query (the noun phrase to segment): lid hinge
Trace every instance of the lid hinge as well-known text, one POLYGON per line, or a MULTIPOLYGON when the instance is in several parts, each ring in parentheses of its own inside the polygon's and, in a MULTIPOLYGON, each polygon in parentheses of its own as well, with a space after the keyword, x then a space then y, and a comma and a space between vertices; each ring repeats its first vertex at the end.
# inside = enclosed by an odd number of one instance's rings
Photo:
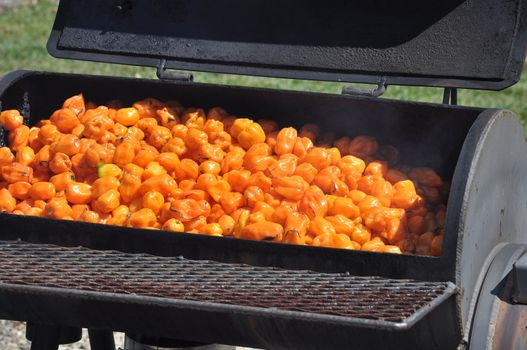
POLYGON ((193 74, 191 73, 175 72, 171 72, 167 70, 166 65, 166 59, 161 59, 157 67, 157 69, 156 74, 159 79, 164 80, 174 81, 189 82, 193 81, 193 74))
POLYGON ((342 94, 356 96, 379 97, 385 93, 387 89, 388 85, 386 83, 387 79, 385 76, 381 76, 377 88, 369 88, 349 86, 344 86, 342 89, 342 94))
POLYGON ((448 88, 444 88, 443 99, 443 104, 457 105, 457 99, 458 95, 457 92, 457 88, 450 88, 446 87, 448 88))

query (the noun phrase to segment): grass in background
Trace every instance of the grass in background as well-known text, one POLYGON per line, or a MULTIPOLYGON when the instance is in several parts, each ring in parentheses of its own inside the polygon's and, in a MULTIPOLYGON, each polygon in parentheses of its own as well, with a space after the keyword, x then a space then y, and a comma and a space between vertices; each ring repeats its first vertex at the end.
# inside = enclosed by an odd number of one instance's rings
MULTIPOLYGON (((0 76, 10 71, 23 68, 28 69, 75 73, 80 73, 151 78, 155 78, 155 69, 149 68, 55 59, 51 57, 47 52, 45 47, 54 18, 57 4, 53 1, 40 0, 33 5, 26 5, 0 13, 0 76)), ((205 73, 195 72, 194 81, 233 85, 254 86, 270 88, 300 90, 331 93, 340 93, 343 83, 320 82, 284 79, 239 76, 211 73, 205 73)), ((514 111, 520 118, 524 126, 527 126, 527 74, 524 74, 522 80, 514 86, 504 91, 494 92, 467 90, 460 90, 458 100, 459 104, 471 106, 505 108, 514 111)), ((440 103, 442 99, 442 89, 434 88, 400 87, 390 86, 384 97, 388 98, 440 103)))

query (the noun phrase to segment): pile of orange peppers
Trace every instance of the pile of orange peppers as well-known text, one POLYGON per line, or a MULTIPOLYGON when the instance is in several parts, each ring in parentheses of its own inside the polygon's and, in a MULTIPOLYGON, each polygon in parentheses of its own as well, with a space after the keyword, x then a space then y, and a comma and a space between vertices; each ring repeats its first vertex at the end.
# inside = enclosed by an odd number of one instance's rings
POLYGON ((331 133, 322 134, 316 125, 308 124, 298 130, 292 127, 279 128, 275 121, 235 117, 218 107, 206 111, 199 108, 186 108, 176 101, 161 102, 152 98, 136 102, 128 108, 115 101, 99 106, 92 102, 85 102, 81 93, 66 100, 61 108, 32 128, 23 124, 23 117, 17 109, 0 112, 0 124, 8 133, 8 147, 0 148, 0 210, 5 213, 123 226, 325 247, 393 253, 404 253, 441 256, 445 214, 444 197, 448 189, 436 172, 429 168, 410 168, 399 164, 399 153, 393 146, 380 146, 374 137, 363 136, 335 138, 331 133))

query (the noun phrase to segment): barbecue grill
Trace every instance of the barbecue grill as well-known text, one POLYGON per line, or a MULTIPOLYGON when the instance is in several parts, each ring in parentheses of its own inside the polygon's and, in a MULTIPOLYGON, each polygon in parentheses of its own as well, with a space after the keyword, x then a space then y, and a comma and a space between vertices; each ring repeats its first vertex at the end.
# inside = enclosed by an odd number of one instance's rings
POLYGON ((450 182, 442 257, 433 257, 354 251, 241 240, 0 214, 0 318, 26 321, 33 349, 56 349, 59 344, 78 341, 81 328, 88 328, 93 350, 115 349, 111 331, 122 331, 140 343, 171 347, 200 343, 214 343, 278 349, 381 348, 389 349, 526 348, 527 276, 527 150, 523 129, 511 111, 456 106, 458 88, 501 90, 519 81, 527 45, 527 2, 519 0, 447 0, 439 2, 409 1, 293 1, 123 0, 61 0, 47 50, 57 57, 157 67, 158 80, 152 80, 16 70, 0 80, 1 109, 21 109, 28 125, 48 116, 65 98, 81 92, 96 102, 118 99, 128 102, 148 97, 179 100, 186 105, 221 106, 233 114, 272 118, 283 126, 313 123, 338 135, 371 135, 400 149, 405 164, 432 167, 450 182), (377 84, 375 89, 344 87, 342 95, 322 94, 193 83, 191 73, 173 73, 172 69, 377 84), (429 104, 376 98, 390 85, 435 86, 445 88, 443 104, 429 104))

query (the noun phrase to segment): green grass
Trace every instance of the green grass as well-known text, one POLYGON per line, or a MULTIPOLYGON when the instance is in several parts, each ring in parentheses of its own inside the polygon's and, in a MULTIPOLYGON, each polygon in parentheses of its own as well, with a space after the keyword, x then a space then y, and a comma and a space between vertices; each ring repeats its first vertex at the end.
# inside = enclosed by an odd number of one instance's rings
MULTIPOLYGON (((154 68, 149 68, 55 59, 48 54, 45 48, 46 42, 55 17, 56 5, 48 1, 42 0, 33 5, 27 5, 0 13, 0 76, 12 70, 24 68, 28 69, 53 71, 154 78, 155 72, 154 68)), ((471 106, 507 108, 515 112, 527 127, 527 74, 524 74, 522 80, 514 86, 504 91, 494 92, 463 90, 459 91, 459 104, 471 106)), ((343 84, 339 83, 319 82, 269 78, 239 76, 220 74, 195 72, 195 81, 234 85, 252 86, 333 93, 340 93, 343 84)), ((434 88, 401 87, 391 86, 384 96, 388 98, 440 103, 442 99, 442 90, 434 88)))

